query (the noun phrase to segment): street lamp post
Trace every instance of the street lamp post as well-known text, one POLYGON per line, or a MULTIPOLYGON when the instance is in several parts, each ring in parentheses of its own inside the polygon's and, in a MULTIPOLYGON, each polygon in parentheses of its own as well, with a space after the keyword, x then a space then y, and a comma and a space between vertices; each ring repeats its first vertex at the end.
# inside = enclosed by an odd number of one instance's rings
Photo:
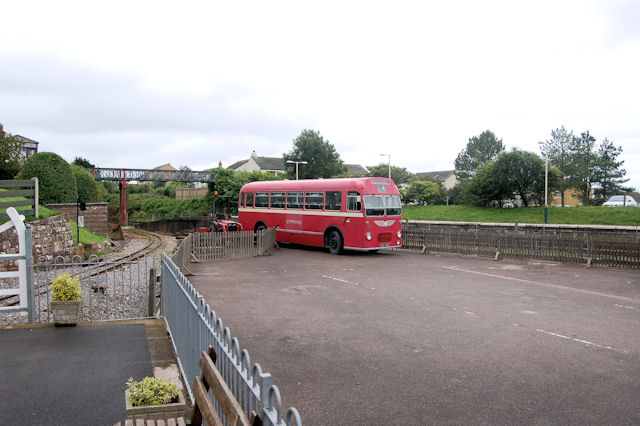
POLYGON ((545 150, 545 196, 544 217, 544 224, 548 224, 548 151, 549 149, 548 142, 538 142, 539 145, 544 146, 545 150))
POLYGON ((388 176, 390 180, 391 178, 391 171, 390 158, 390 154, 380 154, 380 156, 387 156, 388 158, 388 176))
POLYGON ((301 164, 308 164, 308 162, 306 161, 299 161, 287 160, 287 163, 295 163, 296 167, 296 180, 298 180, 298 165, 301 164))

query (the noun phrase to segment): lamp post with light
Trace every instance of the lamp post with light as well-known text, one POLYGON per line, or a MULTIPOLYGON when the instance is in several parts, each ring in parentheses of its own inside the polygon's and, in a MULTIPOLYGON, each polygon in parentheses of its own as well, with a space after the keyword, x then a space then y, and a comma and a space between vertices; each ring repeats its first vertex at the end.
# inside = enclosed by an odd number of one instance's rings
POLYGON ((285 162, 293 164, 295 163, 296 167, 296 180, 298 180, 298 165, 301 164, 308 164, 308 162, 306 161, 298 161, 288 160, 285 162))
POLYGON ((545 195, 544 216, 544 224, 548 224, 548 151, 549 149, 548 142, 538 142, 539 146, 544 146, 545 152, 545 195))
POLYGON ((380 154, 380 156, 387 156, 388 158, 388 176, 390 180, 391 178, 391 173, 390 158, 390 154, 380 154))

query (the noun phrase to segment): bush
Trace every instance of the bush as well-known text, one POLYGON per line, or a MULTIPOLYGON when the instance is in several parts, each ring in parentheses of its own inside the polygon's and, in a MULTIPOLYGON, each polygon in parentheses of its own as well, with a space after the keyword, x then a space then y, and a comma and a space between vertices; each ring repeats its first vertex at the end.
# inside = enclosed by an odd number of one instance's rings
POLYGON ((134 381, 132 377, 126 382, 129 392, 129 396, 132 406, 143 406, 169 404, 169 403, 178 402, 178 389, 174 384, 160 378, 146 377, 140 381, 134 381))
POLYGON ((55 153, 47 152, 41 152, 33 155, 27 159, 22 170, 17 177, 20 179, 30 179, 36 176, 39 180, 39 196, 41 204, 54 203, 75 203, 77 200, 77 187, 71 167, 64 159, 55 153))
POLYGON ((52 298, 53 301, 73 301, 81 299, 81 286, 79 280, 76 278, 72 278, 69 273, 64 273, 59 275, 53 280, 51 288, 53 293, 52 298))
POLYGON ((97 200, 97 185, 92 175, 84 168, 72 163, 71 168, 75 179, 78 195, 78 200, 82 202, 93 202, 97 200))

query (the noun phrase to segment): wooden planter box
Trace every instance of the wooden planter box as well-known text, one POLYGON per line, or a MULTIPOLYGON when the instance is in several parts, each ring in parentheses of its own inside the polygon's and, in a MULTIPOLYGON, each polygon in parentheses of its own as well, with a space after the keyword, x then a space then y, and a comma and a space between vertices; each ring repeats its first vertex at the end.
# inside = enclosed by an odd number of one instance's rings
POLYGON ((178 392, 178 402, 169 404, 137 407, 132 406, 129 396, 129 389, 125 390, 126 406, 127 419, 135 420, 139 419, 148 420, 166 420, 172 418, 184 417, 186 413, 186 404, 181 391, 178 392))
POLYGON ((81 300, 76 301, 50 301, 50 308, 53 315, 54 323, 57 325, 76 325, 80 317, 81 305, 81 300))

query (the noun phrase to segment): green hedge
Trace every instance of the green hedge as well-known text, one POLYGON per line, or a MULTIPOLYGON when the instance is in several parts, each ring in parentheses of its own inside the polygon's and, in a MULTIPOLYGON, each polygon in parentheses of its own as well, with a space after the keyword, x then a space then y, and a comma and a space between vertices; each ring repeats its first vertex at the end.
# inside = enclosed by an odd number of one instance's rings
POLYGON ((20 179, 29 179, 33 177, 37 177, 39 181, 39 196, 41 204, 56 203, 72 203, 77 201, 77 188, 75 179, 70 166, 64 159, 55 153, 47 152, 41 152, 33 155, 27 159, 22 170, 17 177, 20 179))

